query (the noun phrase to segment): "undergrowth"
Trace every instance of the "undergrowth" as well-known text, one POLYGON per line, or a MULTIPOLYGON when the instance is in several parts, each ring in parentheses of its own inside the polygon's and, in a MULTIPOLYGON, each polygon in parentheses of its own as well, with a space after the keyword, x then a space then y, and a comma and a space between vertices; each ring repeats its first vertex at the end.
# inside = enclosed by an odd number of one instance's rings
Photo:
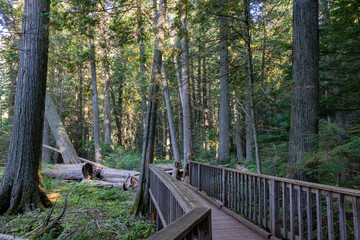
MULTIPOLYGON (((130 209, 135 197, 135 193, 131 191, 124 192, 118 188, 101 188, 89 186, 83 183, 64 183, 59 179, 54 180, 44 177, 44 186, 48 195, 53 202, 58 196, 59 198, 52 217, 57 216, 63 208, 65 198, 68 194, 68 206, 65 214, 61 221, 63 229, 61 233, 56 239, 146 239, 155 232, 153 223, 149 220, 137 218, 130 214, 130 209)), ((38 211, 21 214, 14 216, 0 216, 0 233, 21 237, 39 226, 49 214, 50 208, 46 211, 42 212, 38 211)), ((36 239, 55 239, 46 234, 36 239)), ((4 169, 0 169, 0 179, 2 170, 4 169)))

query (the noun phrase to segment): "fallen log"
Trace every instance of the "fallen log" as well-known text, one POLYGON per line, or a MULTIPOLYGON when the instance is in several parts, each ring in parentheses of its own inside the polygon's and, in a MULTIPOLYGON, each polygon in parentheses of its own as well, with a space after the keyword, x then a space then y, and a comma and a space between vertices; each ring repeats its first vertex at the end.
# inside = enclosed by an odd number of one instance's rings
POLYGON ((8 235, 0 234, 0 239, 5 240, 27 240, 24 238, 16 237, 8 235))
POLYGON ((47 176, 54 178, 61 178, 65 180, 69 180, 80 181, 84 179, 100 180, 105 182, 114 183, 122 185, 129 179, 132 183, 133 179, 138 180, 139 171, 117 169, 109 168, 104 166, 100 167, 98 166, 94 168, 91 164, 87 163, 85 164, 57 164, 45 166, 42 170, 42 173, 47 176))

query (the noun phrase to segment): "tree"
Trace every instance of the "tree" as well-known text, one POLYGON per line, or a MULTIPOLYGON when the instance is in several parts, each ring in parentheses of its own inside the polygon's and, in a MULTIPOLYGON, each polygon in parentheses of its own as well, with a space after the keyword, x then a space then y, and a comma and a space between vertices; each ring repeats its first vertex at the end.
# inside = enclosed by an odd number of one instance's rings
POLYGON ((291 117, 290 130, 289 157, 290 177, 297 179, 306 179, 304 171, 299 170, 299 166, 306 156, 315 146, 314 139, 314 134, 318 134, 319 108, 319 50, 318 1, 310 0, 294 0, 293 5, 293 66, 292 75, 293 79, 292 86, 291 117))
POLYGON ((19 69, 15 107, 12 132, 6 167, 0 186, 0 213, 16 214, 25 211, 31 211, 38 208, 43 209, 51 205, 49 200, 42 185, 42 179, 40 174, 41 168, 41 159, 43 127, 45 104, 46 81, 47 73, 48 50, 49 40, 48 29, 50 6, 50 2, 43 0, 26 0, 23 15, 21 46, 19 69))
MULTIPOLYGON (((224 164, 229 162, 230 158, 230 135, 229 137, 230 129, 230 123, 229 100, 229 78, 228 55, 228 26, 227 16, 220 16, 220 95, 219 126, 219 137, 218 160, 218 164, 224 164)), ((224 10, 224 15, 227 13, 224 10)))
POLYGON ((99 111, 98 100, 97 87, 96 66, 96 58, 95 60, 96 55, 94 41, 93 31, 91 28, 90 33, 90 42, 89 40, 90 48, 90 52, 89 57, 90 55, 91 71, 91 84, 93 95, 92 94, 93 112, 93 123, 94 141, 95 155, 95 159, 97 163, 101 163, 102 161, 102 157, 100 140, 99 111))
POLYGON ((135 202, 133 208, 134 215, 147 212, 149 200, 149 164, 153 163, 156 125, 157 113, 159 101, 159 88, 161 84, 161 74, 162 56, 164 41, 167 0, 161 0, 159 4, 159 12, 157 17, 155 16, 156 27, 155 46, 154 50, 152 70, 149 93, 149 100, 145 122, 144 137, 142 153, 142 160, 140 172, 139 185, 135 202))
POLYGON ((180 38, 181 52, 181 89, 180 93, 182 102, 183 116, 183 134, 184 162, 184 177, 188 174, 187 168, 189 163, 192 159, 192 149, 193 145, 192 140, 191 116, 190 101, 190 88, 189 65, 189 58, 188 39, 187 20, 187 16, 188 0, 181 0, 181 4, 180 25, 180 32, 181 40, 180 38))

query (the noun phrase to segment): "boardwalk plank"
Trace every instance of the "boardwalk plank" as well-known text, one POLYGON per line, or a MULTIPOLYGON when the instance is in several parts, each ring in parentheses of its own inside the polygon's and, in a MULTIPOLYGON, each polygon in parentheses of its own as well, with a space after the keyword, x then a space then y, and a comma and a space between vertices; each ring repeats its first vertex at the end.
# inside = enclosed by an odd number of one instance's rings
POLYGON ((240 222, 231 216, 224 212, 215 205, 201 195, 196 193, 211 209, 212 229, 212 236, 213 240, 257 240, 266 239, 256 233, 240 222))

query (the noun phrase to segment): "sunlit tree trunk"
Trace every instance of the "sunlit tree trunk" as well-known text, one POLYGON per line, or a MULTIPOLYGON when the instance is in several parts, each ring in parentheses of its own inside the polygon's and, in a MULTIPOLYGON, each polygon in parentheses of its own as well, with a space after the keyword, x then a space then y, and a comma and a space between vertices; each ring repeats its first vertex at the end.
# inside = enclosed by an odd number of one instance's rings
POLYGON ((318 1, 310 0, 294 0, 293 5, 293 63, 292 76, 293 78, 292 87, 291 115, 289 153, 290 177, 297 179, 306 179, 305 173, 299 168, 299 164, 314 147, 314 135, 318 133, 319 109, 319 53, 318 8, 318 1))
POLYGON ((149 101, 147 109, 146 121, 145 122, 146 126, 144 132, 144 140, 142 152, 142 162, 140 171, 139 184, 138 190, 135 202, 133 207, 133 211, 135 215, 146 213, 149 206, 149 164, 153 163, 155 135, 157 114, 159 99, 159 89, 161 82, 161 74, 162 54, 164 42, 165 23, 166 11, 166 0, 161 0, 159 6, 159 12, 156 23, 155 48, 154 47, 153 63, 149 93, 149 101))
POLYGON ((49 39, 48 30, 50 2, 42 0, 26 0, 23 13, 21 47, 24 51, 20 54, 19 71, 12 132, 11 136, 9 152, 5 170, 0 186, 0 213, 16 214, 25 211, 32 211, 38 209, 43 209, 51 205, 43 187, 41 174, 42 144, 46 86, 49 39))
MULTIPOLYGON (((177 163, 173 165, 178 165, 180 168, 181 162, 180 152, 179 150, 176 138, 175 126, 174 125, 172 110, 171 106, 170 97, 168 86, 168 80, 166 75, 165 66, 163 63, 161 67, 162 79, 162 85, 163 83, 165 101, 167 114, 169 126, 170 135, 172 148, 174 156, 174 161, 177 163)), ((176 174, 176 170, 175 173, 173 174, 176 174)))
POLYGON ((93 42, 93 37, 91 37, 90 40, 90 52, 91 74, 91 85, 92 89, 93 117, 93 127, 94 141, 95 157, 95 161, 99 163, 103 162, 102 161, 102 157, 100 139, 100 131, 99 116, 98 97, 97 88, 96 67, 95 50, 95 46, 93 42))
POLYGON ((183 145, 184 153, 184 177, 190 173, 187 170, 189 162, 192 160, 192 135, 191 120, 190 97, 190 89, 189 66, 188 40, 187 19, 187 10, 188 0, 181 0, 180 30, 181 40, 180 44, 181 46, 181 92, 183 115, 183 137, 184 141, 183 145))

